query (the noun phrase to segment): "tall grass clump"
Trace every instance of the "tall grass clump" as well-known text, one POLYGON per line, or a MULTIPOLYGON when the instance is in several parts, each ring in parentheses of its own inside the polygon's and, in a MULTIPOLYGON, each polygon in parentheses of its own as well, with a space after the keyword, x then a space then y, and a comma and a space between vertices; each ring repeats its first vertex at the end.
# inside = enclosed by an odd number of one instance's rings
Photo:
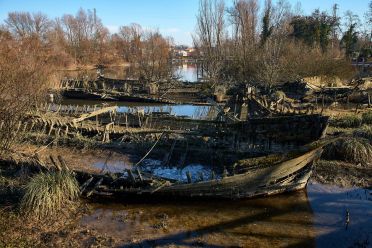
POLYGON ((334 142, 324 147, 324 151, 322 157, 326 159, 333 160, 337 160, 344 161, 352 163, 360 163, 364 165, 367 164, 372 163, 372 147, 368 140, 364 138, 346 137, 334 142))
POLYGON ((330 125, 334 127, 345 128, 356 128, 361 126, 362 124, 362 118, 358 116, 354 115, 348 115, 346 116, 340 117, 333 119, 330 121, 330 125))
POLYGON ((69 209, 74 205, 74 201, 79 197, 79 185, 76 179, 69 171, 64 170, 62 171, 49 171, 40 173, 31 178, 30 182, 26 186, 24 195, 21 202, 21 209, 25 214, 36 217, 38 219, 55 216, 61 209, 69 209))
POLYGON ((357 129, 353 132, 353 136, 355 137, 359 137, 367 139, 371 142, 369 143, 372 144, 372 125, 365 125, 358 129, 357 129))
POLYGON ((362 114, 362 120, 364 124, 372 124, 372 111, 369 111, 362 114))

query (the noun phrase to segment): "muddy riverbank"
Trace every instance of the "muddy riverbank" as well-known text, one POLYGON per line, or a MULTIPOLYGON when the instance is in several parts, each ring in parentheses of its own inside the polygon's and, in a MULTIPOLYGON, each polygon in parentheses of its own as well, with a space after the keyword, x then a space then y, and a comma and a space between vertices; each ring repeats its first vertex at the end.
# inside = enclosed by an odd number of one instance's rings
MULTIPOLYGON (((72 246, 77 247, 183 247, 187 246, 206 247, 250 247, 254 246, 267 247, 323 247, 327 246, 340 247, 368 247, 372 241, 372 235, 369 228, 372 224, 372 203, 371 190, 354 187, 370 187, 371 171, 348 164, 320 161, 315 165, 313 175, 306 190, 269 197, 245 200, 228 201, 224 200, 202 201, 189 200, 173 201, 138 201, 134 202, 129 199, 120 199, 116 202, 104 202, 82 201, 72 213, 62 213, 57 219, 37 221, 22 217, 17 211, 17 200, 1 201, 0 212, 0 245, 27 246, 48 247, 52 245, 58 247, 72 246), (346 229, 346 210, 350 215, 350 221, 346 229)), ((50 155, 56 156, 62 155, 71 169, 99 172, 104 168, 108 171, 120 171, 131 166, 138 161, 138 157, 121 152, 102 149, 77 149, 58 147, 47 147, 39 152, 40 158, 47 160, 50 155)), ((33 153, 41 147, 28 145, 17 147, 26 153, 33 153)), ((7 194, 17 192, 17 184, 7 180, 7 194)), ((2 198, 10 196, 2 193, 2 198)), ((1 174, 3 181, 5 175, 1 174)))
POLYGON ((23 219, 14 214, 9 214, 9 209, 1 207, 0 222, 1 227, 0 238, 0 245, 49 247, 63 247, 68 246, 81 247, 238 247, 369 247, 372 241, 372 234, 369 229, 372 224, 372 192, 358 188, 341 188, 311 182, 305 191, 262 198, 246 200, 230 201, 221 201, 135 202, 126 203, 124 198, 120 203, 84 203, 79 206, 79 211, 72 215, 66 215, 58 220, 38 222, 23 219), (349 212, 349 223, 346 222, 346 212, 349 212))
POLYGON ((320 160, 314 167, 312 178, 313 180, 323 184, 336 185, 340 187, 354 187, 352 186, 367 188, 372 188, 372 167, 362 167, 362 166, 340 161, 332 161, 320 160))

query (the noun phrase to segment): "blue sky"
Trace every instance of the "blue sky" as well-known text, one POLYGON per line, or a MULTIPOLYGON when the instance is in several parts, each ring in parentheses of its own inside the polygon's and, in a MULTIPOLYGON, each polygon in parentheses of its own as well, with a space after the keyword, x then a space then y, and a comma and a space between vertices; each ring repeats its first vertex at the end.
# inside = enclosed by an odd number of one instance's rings
MULTIPOLYGON (((153 29, 157 28, 163 34, 167 36, 173 36, 177 44, 184 44, 191 45, 192 41, 191 34, 195 28, 196 16, 199 4, 199 0, 103 0, 25 0, 0 0, 0 22, 7 18, 7 12, 15 11, 43 12, 52 18, 59 17, 66 13, 75 14, 79 8, 90 9, 96 8, 97 14, 102 20, 104 25, 109 28, 111 32, 115 32, 120 25, 127 25, 134 22, 139 24, 144 27, 153 29)), ((350 10, 356 13, 363 19, 364 12, 366 12, 368 4, 370 0, 301 0, 302 8, 305 14, 311 13, 314 9, 319 8, 322 10, 327 10, 330 14, 333 3, 338 3, 340 7, 339 14, 343 15, 346 10, 350 10)), ((288 0, 291 4, 295 5, 298 0, 288 0)), ((233 0, 226 0, 227 6, 233 0)), ((262 7, 264 0, 259 0, 262 7)))

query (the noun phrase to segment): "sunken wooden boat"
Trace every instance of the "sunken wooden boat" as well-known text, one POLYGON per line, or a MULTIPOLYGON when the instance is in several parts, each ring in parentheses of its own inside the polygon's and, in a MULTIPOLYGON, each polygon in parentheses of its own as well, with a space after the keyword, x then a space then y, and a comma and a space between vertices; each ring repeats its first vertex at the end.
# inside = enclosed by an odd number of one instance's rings
POLYGON ((235 164, 231 172, 220 177, 213 177, 206 180, 202 179, 192 182, 190 176, 188 182, 181 182, 165 178, 158 177, 141 171, 137 168, 136 170, 129 170, 125 173, 110 174, 102 175, 86 175, 80 174, 79 181, 84 182, 82 188, 83 194, 87 196, 104 197, 110 197, 116 200, 124 199, 128 196, 133 197, 176 197, 189 198, 193 197, 210 198, 227 198, 231 199, 256 197, 276 194, 298 190, 305 188, 310 177, 312 169, 313 162, 319 159, 323 149, 320 147, 299 153, 297 152, 290 155, 272 155, 264 157, 252 159, 242 160, 235 164))
POLYGON ((114 101, 131 102, 154 103, 177 104, 178 102, 167 99, 159 98, 161 97, 156 97, 146 94, 131 94, 120 92, 100 90, 93 91, 81 88, 74 88, 70 89, 66 89, 62 91, 62 96, 66 98, 72 99, 93 100, 114 101))

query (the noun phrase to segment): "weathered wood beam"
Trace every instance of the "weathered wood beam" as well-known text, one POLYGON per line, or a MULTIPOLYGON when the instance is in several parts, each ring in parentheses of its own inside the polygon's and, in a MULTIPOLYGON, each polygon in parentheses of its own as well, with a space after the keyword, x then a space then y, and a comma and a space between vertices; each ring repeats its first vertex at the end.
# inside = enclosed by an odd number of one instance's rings
POLYGON ((100 109, 86 114, 82 114, 79 118, 76 118, 72 120, 73 123, 77 123, 92 117, 97 116, 104 113, 111 111, 116 111, 117 107, 118 106, 111 106, 109 107, 105 107, 100 109))

